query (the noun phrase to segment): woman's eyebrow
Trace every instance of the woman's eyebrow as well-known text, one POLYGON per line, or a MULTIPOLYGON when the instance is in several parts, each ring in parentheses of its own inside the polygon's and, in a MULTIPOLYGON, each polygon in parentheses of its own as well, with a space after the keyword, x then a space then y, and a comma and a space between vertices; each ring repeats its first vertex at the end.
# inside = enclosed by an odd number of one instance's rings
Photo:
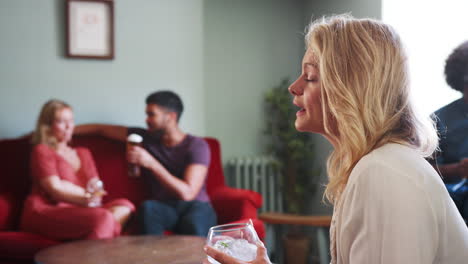
POLYGON ((315 63, 311 62, 305 62, 304 65, 304 67, 310 67, 319 68, 316 66, 319 66, 315 63))
POLYGON ((316 70, 318 70, 317 64, 309 62, 307 62, 303 64, 303 69, 305 69, 311 67, 315 69, 316 70))

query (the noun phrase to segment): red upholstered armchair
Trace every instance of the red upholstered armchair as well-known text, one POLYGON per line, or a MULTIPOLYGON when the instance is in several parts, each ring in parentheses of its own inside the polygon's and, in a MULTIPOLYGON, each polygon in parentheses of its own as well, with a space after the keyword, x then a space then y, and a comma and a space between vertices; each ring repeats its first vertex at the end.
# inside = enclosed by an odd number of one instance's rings
MULTIPOLYGON (((31 263, 35 253, 41 249, 61 242, 52 240, 35 234, 19 231, 18 228, 23 202, 31 187, 31 182, 29 176, 29 157, 31 147, 28 136, 16 139, 0 140, 0 263, 8 262, 13 263, 31 263)), ((244 222, 251 218, 260 238, 264 238, 265 232, 263 223, 257 219, 257 209, 262 205, 262 197, 256 192, 241 189, 231 188, 225 185, 224 175, 221 162, 220 144, 215 138, 205 138, 209 145, 211 150, 212 159, 207 178, 207 190, 218 217, 218 223, 244 222)), ((125 157, 125 144, 98 136, 88 135, 74 138, 72 143, 76 146, 83 146, 90 149, 95 160, 99 174, 103 181, 108 194, 104 200, 122 197, 128 198, 137 206, 145 199, 144 186, 139 178, 131 178, 127 176, 127 167, 125 157)))
POLYGON ((232 222, 246 222, 250 217, 252 220, 255 228, 260 238, 263 239, 265 235, 264 223, 257 218, 257 209, 261 207, 262 203, 262 199, 261 195, 254 191, 229 187, 225 183, 225 179, 221 159, 221 153, 220 144, 218 140, 214 138, 205 138, 210 147, 212 159, 208 173, 207 191, 213 205, 217 213, 219 225, 232 222))

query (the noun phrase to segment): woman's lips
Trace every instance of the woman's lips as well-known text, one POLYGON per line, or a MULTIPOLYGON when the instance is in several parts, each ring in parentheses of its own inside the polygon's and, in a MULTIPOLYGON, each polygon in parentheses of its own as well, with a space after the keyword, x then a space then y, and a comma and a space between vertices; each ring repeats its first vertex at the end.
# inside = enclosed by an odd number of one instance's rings
POLYGON ((304 115, 306 111, 304 108, 301 108, 300 110, 296 112, 296 116, 304 115))

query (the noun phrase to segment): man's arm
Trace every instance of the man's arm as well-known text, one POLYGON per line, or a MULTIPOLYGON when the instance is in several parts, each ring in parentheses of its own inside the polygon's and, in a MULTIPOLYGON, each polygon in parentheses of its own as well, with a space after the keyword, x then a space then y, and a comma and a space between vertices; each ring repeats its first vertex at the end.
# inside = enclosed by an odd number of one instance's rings
POLYGON ((208 167, 204 165, 195 163, 192 164, 187 167, 184 173, 184 178, 180 179, 171 174, 163 165, 148 152, 143 147, 134 146, 129 149, 127 160, 130 162, 137 164, 150 170, 156 179, 166 188, 176 195, 181 200, 189 201, 194 199, 201 189, 207 175, 208 167))
POLYGON ((124 126, 117 125, 99 124, 85 124, 83 125, 79 125, 75 127, 74 134, 78 135, 83 134, 97 134, 113 139, 121 141, 126 141, 128 128, 124 126))
POLYGON ((190 201, 195 199, 197 195, 200 191, 202 187, 206 177, 208 169, 205 165, 199 164, 192 164, 187 167, 184 174, 184 179, 182 180, 176 177, 171 174, 158 162, 158 164, 154 164, 150 169, 158 180, 161 183, 169 190, 173 193, 180 199, 186 201, 190 201))
POLYGON ((441 176, 446 179, 450 179, 455 177, 468 178, 468 158, 463 158, 460 162, 456 163, 437 165, 433 163, 432 164, 434 168, 438 171, 441 176))

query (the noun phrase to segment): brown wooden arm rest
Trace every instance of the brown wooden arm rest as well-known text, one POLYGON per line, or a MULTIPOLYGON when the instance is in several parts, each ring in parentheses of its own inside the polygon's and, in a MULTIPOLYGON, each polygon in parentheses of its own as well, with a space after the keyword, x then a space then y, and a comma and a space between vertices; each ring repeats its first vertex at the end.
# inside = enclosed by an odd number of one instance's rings
POLYGON ((332 216, 328 215, 300 215, 280 213, 268 212, 259 215, 259 219, 260 219, 266 223, 273 224, 301 225, 308 226, 312 226, 329 227, 331 223, 332 216))

